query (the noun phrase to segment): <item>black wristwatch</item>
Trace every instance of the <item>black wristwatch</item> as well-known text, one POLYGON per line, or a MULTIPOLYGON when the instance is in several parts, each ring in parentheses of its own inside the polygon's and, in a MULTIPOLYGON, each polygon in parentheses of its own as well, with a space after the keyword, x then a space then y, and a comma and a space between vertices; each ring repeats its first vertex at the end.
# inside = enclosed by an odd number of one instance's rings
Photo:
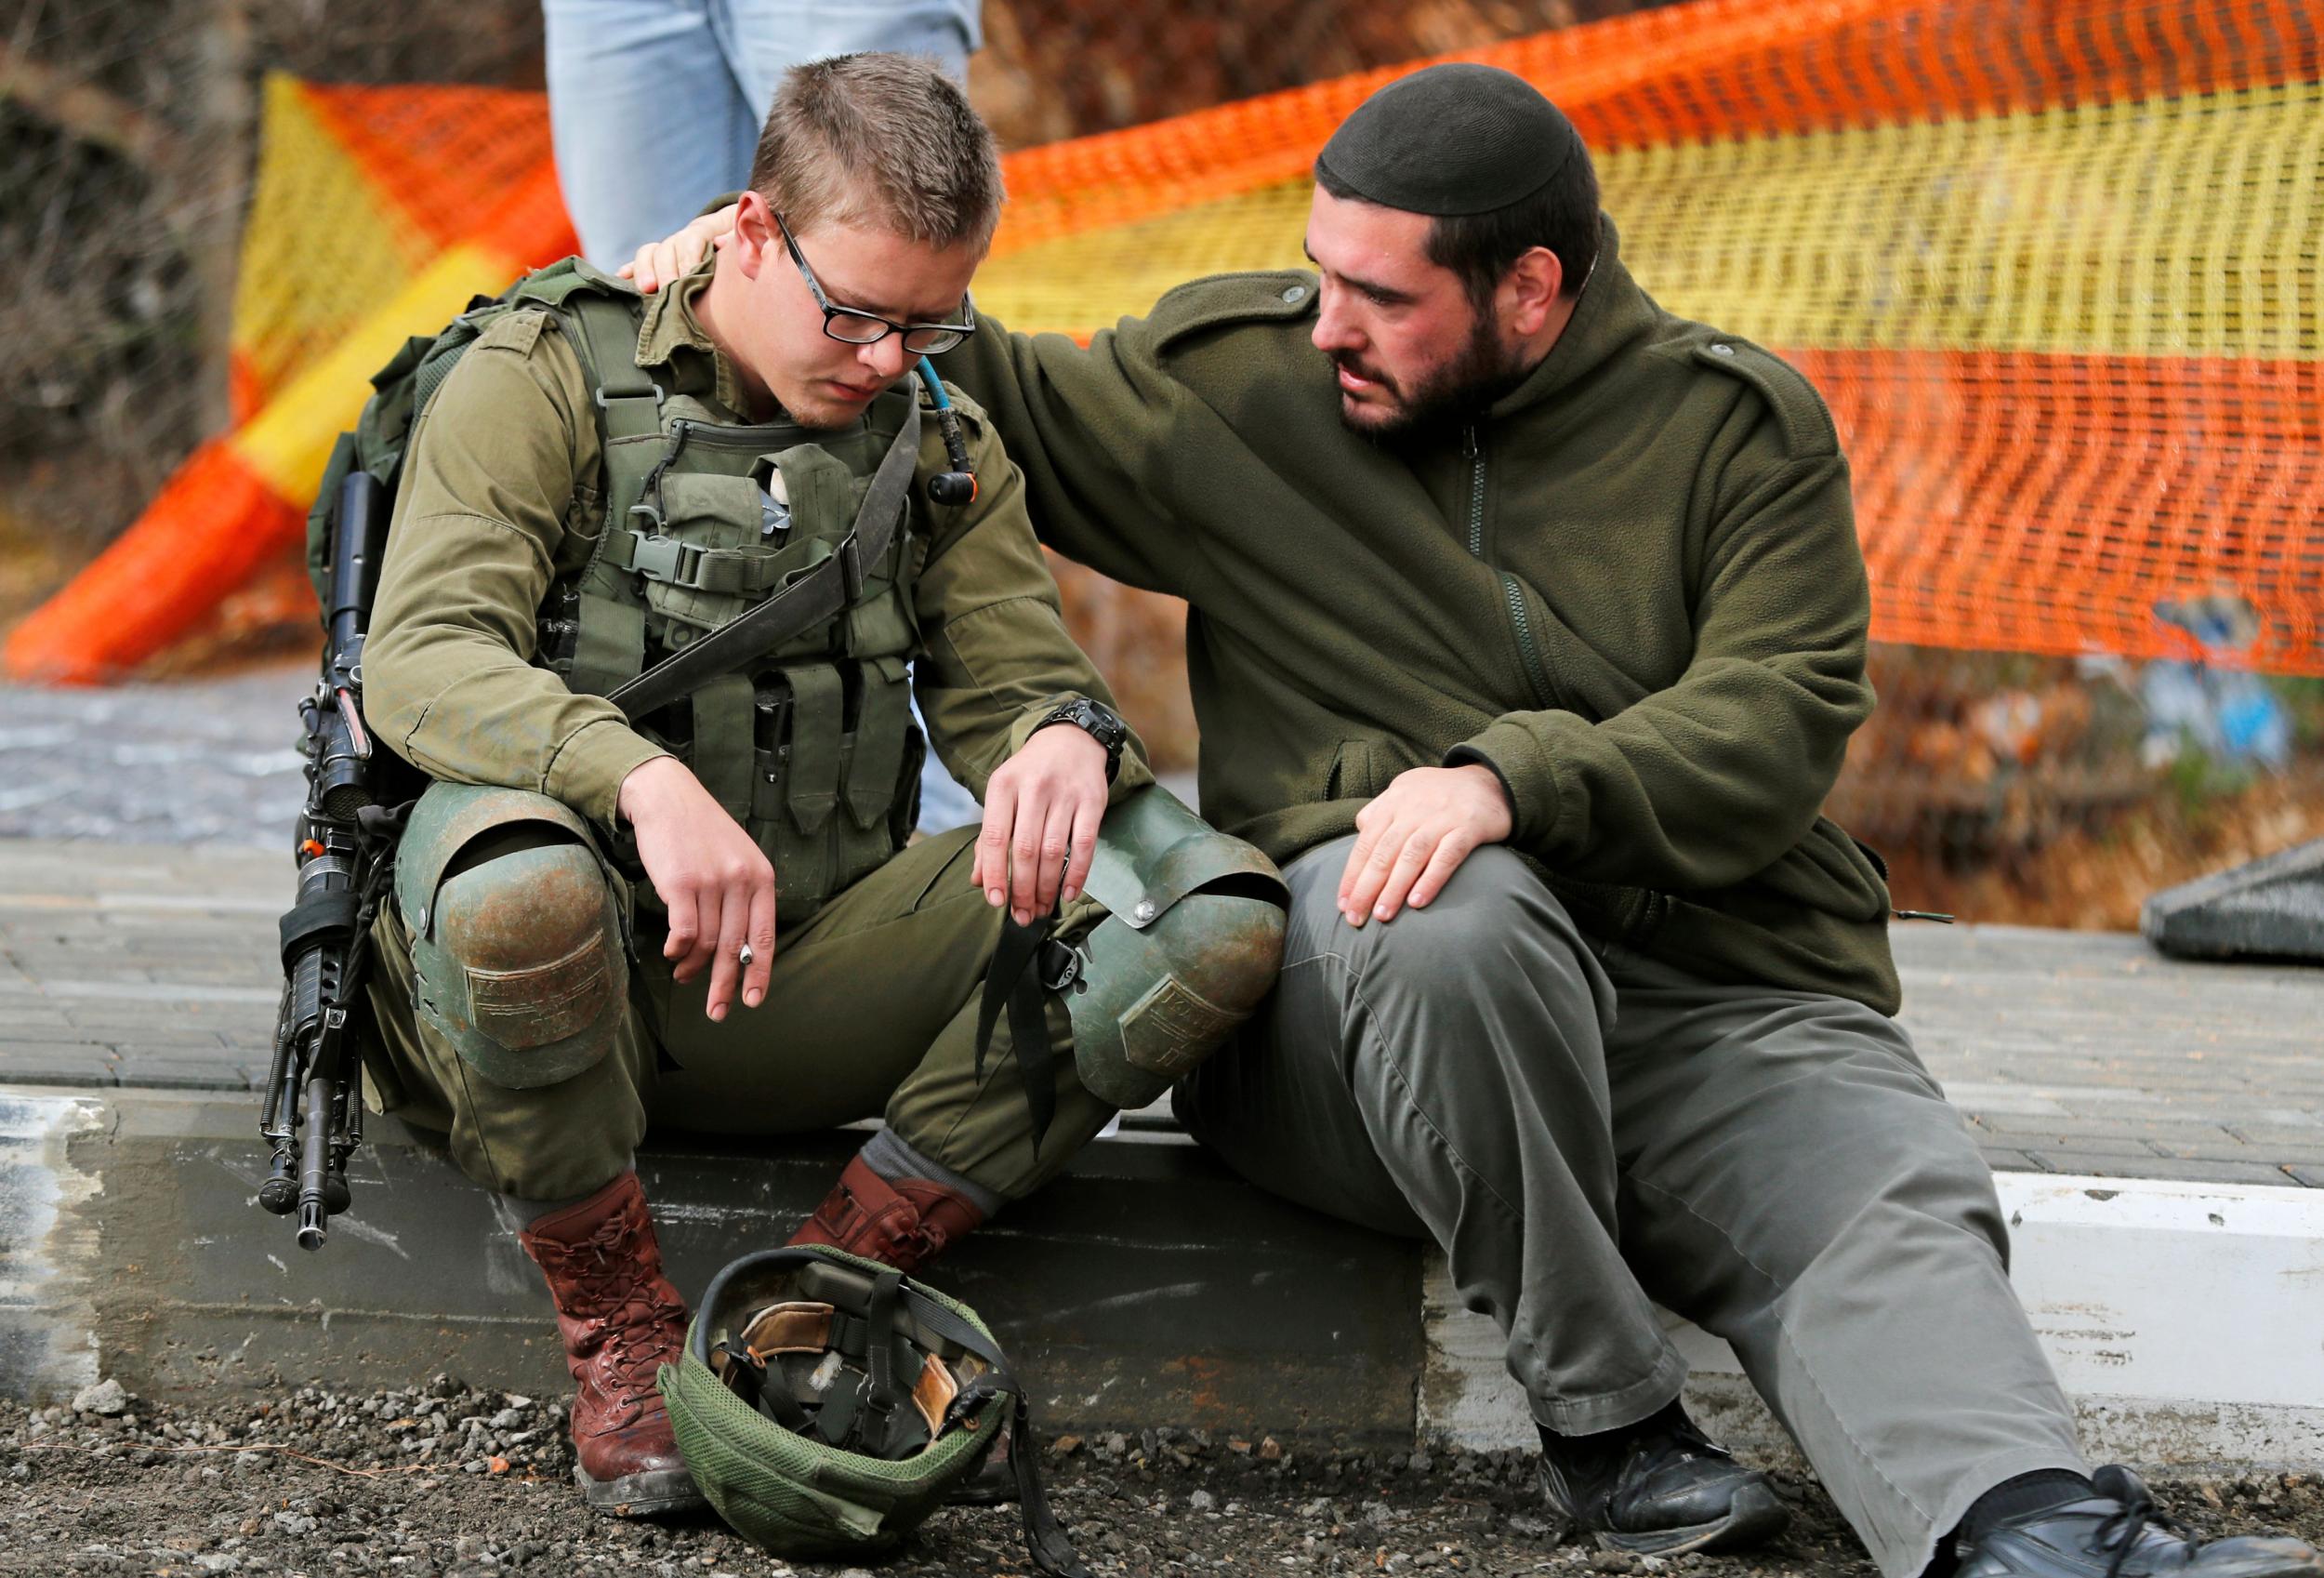
POLYGON ((1035 726, 1034 733, 1053 724, 1070 723, 1084 730, 1104 749, 1106 753, 1106 780, 1110 785, 1117 776, 1121 758, 1129 732, 1122 719, 1108 707, 1085 697, 1077 697, 1056 708, 1035 726))

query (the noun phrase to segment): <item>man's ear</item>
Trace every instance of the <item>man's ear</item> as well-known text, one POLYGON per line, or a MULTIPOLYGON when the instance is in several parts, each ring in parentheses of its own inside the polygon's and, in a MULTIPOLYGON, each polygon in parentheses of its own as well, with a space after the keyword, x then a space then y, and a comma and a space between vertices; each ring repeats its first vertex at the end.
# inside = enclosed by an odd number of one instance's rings
POLYGON ((1554 252, 1544 246, 1536 246, 1520 255, 1505 275, 1499 288, 1502 321, 1521 338, 1539 333, 1557 311, 1565 276, 1561 260, 1554 252))
POLYGON ((745 275, 755 279, 783 245, 766 198, 755 190, 745 190, 736 205, 733 246, 729 249, 745 275))

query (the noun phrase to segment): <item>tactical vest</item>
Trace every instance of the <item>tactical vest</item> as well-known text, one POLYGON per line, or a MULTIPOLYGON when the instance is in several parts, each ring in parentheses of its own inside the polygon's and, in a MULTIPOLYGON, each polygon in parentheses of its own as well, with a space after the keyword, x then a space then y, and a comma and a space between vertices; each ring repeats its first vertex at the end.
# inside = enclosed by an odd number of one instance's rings
MULTIPOLYGON (((703 400, 659 388, 634 358, 643 304, 633 289, 608 289, 593 272, 557 304, 596 390, 604 457, 605 526, 584 570, 551 592, 543 611, 543 658, 577 693, 604 694, 735 617, 833 555, 853 527, 872 474, 906 422, 910 386, 880 395, 859 423, 842 430, 812 430, 788 421, 746 425, 723 423, 703 400)), ((924 744, 910 714, 908 664, 921 645, 911 596, 910 499, 887 552, 865 567, 859 595, 841 615, 640 722, 640 732, 677 755, 752 836, 774 866, 786 928, 893 856, 915 826, 924 744)))
MULTIPOLYGON (((635 358, 644 302, 633 286, 569 259, 523 278, 499 298, 479 302, 437 338, 415 340, 374 381, 379 391, 335 457, 323 497, 350 465, 366 465, 392 482, 410 426, 482 330, 508 312, 546 308, 571 339, 593 389, 603 457, 604 520, 584 568, 551 588, 539 613, 538 660, 578 693, 603 695, 730 621, 827 559, 848 537, 877 466, 905 426, 917 393, 908 385, 881 394, 855 425, 840 430, 724 422, 704 400, 659 386, 635 358)), ((921 647, 912 600, 911 501, 886 553, 864 566, 854 597, 839 616, 638 721, 638 731, 684 762, 772 860, 786 929, 891 857, 915 827, 925 744, 910 714, 907 666, 921 647)), ((613 853, 640 900, 658 907, 621 829, 613 853)), ((310 568, 325 534, 310 524, 310 568)))

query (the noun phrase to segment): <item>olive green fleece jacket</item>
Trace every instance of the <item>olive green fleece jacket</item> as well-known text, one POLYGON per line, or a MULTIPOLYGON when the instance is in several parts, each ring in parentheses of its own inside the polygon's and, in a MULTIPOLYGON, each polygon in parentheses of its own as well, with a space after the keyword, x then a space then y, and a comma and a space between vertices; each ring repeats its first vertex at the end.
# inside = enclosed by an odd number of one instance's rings
MULTIPOLYGON (((365 715, 401 755, 437 779, 528 789, 562 801, 610 830, 626 775, 666 751, 602 696, 574 693, 551 670, 535 664, 537 611, 551 584, 578 574, 603 526, 604 467, 590 379, 552 314, 535 308, 503 316, 467 352, 414 429, 365 654, 365 715)), ((937 423, 923 422, 913 498, 914 603, 925 649, 914 666, 914 688, 934 748, 953 774, 982 800, 987 779, 1062 702, 1085 696, 1112 705, 1110 691, 1063 627, 1057 589, 1026 520, 1023 486, 1000 443, 972 403, 958 404, 980 488, 976 501, 957 508, 926 504, 925 481, 950 467, 937 423)), ((699 325, 692 305, 709 280, 715 259, 644 304, 637 358, 671 389, 699 397, 725 422, 746 421, 739 372, 699 325)), ((1134 740, 1111 791, 1112 802, 1153 778, 1134 740)))
POLYGON ((991 325, 945 360, 945 374, 982 402, 1024 474, 1036 528, 1050 546, 1122 581, 1184 598, 1204 816, 1281 861, 1352 830, 1361 805, 1413 766, 1484 762, 1501 777, 1514 808, 1511 845, 1543 869, 1585 929, 1713 979, 1836 994, 1894 1014, 1901 996, 1886 936, 1889 895, 1869 853, 1817 813, 1874 698, 1864 673, 1869 591, 1853 519, 1847 466, 1824 404, 1802 376, 1766 351, 1662 311, 1622 267, 1612 224, 1571 320, 1544 362, 1467 426, 1382 444, 1343 428, 1330 362, 1311 344, 1317 281, 1305 272, 1223 275, 1183 285, 1082 349, 1062 335, 1011 336, 991 325))

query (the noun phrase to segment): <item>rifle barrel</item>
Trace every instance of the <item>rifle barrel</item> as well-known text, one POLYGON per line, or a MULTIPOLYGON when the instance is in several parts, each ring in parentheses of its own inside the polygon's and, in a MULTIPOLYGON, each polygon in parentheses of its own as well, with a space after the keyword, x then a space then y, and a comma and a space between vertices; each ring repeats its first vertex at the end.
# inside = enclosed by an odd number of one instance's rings
POLYGON ((328 1192, 327 1188, 334 1096, 333 1081, 326 1074, 310 1075, 306 1089, 306 1107, 303 1132, 297 1238, 301 1249, 318 1251, 327 1239, 328 1192))

